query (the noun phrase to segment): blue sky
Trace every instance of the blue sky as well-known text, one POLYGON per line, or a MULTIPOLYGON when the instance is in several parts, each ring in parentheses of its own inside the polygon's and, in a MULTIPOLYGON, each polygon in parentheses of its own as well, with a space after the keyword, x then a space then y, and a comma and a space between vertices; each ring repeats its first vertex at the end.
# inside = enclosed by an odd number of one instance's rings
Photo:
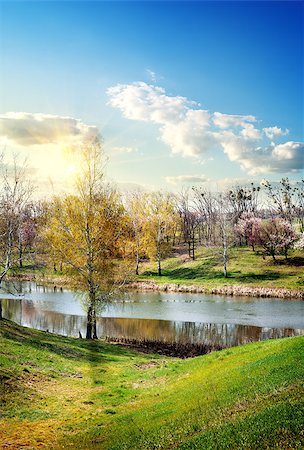
POLYGON ((303 82, 303 2, 262 2, 102 2, 41 2, 2 2, 1 7, 0 137, 7 151, 28 154, 33 177, 40 183, 50 177, 64 186, 72 175, 73 165, 66 149, 82 137, 100 131, 103 137, 105 150, 109 158, 107 174, 116 183, 134 183, 157 189, 179 189, 183 184, 204 183, 242 182, 249 179, 257 182, 264 178, 275 181, 285 176, 296 180, 303 176, 303 82))

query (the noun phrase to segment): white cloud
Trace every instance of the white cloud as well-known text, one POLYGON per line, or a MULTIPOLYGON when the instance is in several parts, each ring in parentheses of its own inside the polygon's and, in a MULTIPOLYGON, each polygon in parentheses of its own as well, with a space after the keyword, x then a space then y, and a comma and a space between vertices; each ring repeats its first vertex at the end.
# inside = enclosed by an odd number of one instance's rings
POLYGON ((184 97, 177 96, 173 97, 167 96, 163 88, 150 85, 143 82, 138 82, 131 84, 119 84, 108 89, 107 92, 110 98, 109 104, 114 107, 120 109, 125 117, 129 119, 149 122, 150 121, 162 125, 168 122, 174 122, 182 119, 187 111, 187 105, 191 103, 184 97))
POLYGON ((304 162, 304 143, 290 141, 283 144, 276 145, 272 151, 272 155, 276 161, 292 161, 293 165, 294 165, 293 169, 299 169, 303 168, 304 162))
POLYGON ((249 139, 258 140, 261 138, 261 132, 251 124, 245 123, 241 132, 241 134, 245 139, 249 139))
POLYGON ((209 181, 210 180, 203 175, 202 176, 196 175, 181 175, 179 176, 166 176, 165 179, 167 183, 177 185, 175 184, 184 183, 204 183, 209 181))
POLYGON ((254 124, 258 122, 254 115, 233 115, 216 112, 211 115, 207 110, 201 109, 199 104, 195 102, 190 102, 187 98, 179 96, 168 96, 163 88, 147 84, 143 82, 137 82, 130 84, 120 84, 108 89, 109 104, 122 112, 123 116, 129 119, 154 123, 158 125, 159 129, 160 140, 170 147, 172 154, 182 154, 183 156, 200 157, 207 152, 220 147, 230 160, 239 164, 247 173, 252 174, 276 172, 283 173, 302 170, 303 165, 303 144, 291 141, 276 146, 268 139, 288 134, 288 130, 283 130, 275 126, 259 130, 254 124))
POLYGON ((162 141, 171 147, 172 153, 180 153, 187 156, 197 156, 207 151, 210 145, 214 143, 212 133, 208 131, 210 116, 207 110, 195 109, 191 108, 196 104, 180 96, 167 96, 164 89, 146 84, 142 82, 138 82, 130 85, 118 85, 108 89, 107 93, 110 97, 109 104, 121 110, 124 116, 129 119, 157 123, 160 127, 160 137, 162 141))
POLYGON ((304 147, 303 143, 295 142, 289 142, 275 146, 271 145, 264 147, 256 145, 256 139, 247 139, 230 131, 218 133, 217 137, 223 148, 230 160, 238 162, 245 171, 252 175, 263 173, 280 173, 303 170, 304 164, 304 147))
POLYGON ((161 138, 163 142, 170 146, 173 154, 179 153, 185 156, 199 156, 203 153, 207 152, 216 143, 212 132, 208 130, 209 126, 209 115, 207 111, 199 110, 188 110, 183 120, 175 123, 167 122, 161 129, 161 138))
POLYGON ((236 115, 224 114, 219 112, 215 112, 212 117, 213 121, 213 123, 217 126, 222 129, 239 126, 242 127, 246 127, 246 125, 250 122, 256 122, 256 118, 254 116, 250 115, 236 115))
POLYGON ((268 138, 272 140, 277 137, 287 135, 289 134, 289 130, 287 129, 283 130, 280 128, 276 126, 273 127, 263 128, 263 130, 265 134, 268 138))
POLYGON ((36 114, 21 112, 10 112, 0 116, 0 137, 4 140, 16 145, 26 147, 39 145, 56 144, 81 141, 81 140, 90 139, 98 135, 98 129, 94 126, 89 126, 78 120, 70 117, 66 117, 37 113, 36 114))

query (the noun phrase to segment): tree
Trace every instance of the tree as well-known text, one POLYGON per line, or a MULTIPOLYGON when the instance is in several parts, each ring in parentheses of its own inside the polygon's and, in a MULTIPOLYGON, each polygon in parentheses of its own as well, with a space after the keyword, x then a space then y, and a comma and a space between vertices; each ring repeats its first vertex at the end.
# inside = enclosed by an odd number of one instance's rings
POLYGON ((304 179, 300 180, 302 181, 296 182, 294 190, 295 202, 294 214, 300 225, 300 230, 303 234, 304 232, 304 179))
POLYGON ((162 276, 161 263, 162 258, 169 254, 172 249, 172 241, 171 236, 174 229, 174 223, 177 217, 175 207, 175 202, 172 194, 159 192, 150 193, 145 195, 145 221, 143 225, 144 241, 148 255, 152 259, 156 259, 158 268, 158 275, 162 276))
POLYGON ((229 250, 232 240, 232 230, 231 223, 229 215, 229 208, 226 199, 226 194, 218 193, 215 197, 216 208, 217 214, 217 222, 219 229, 219 235, 220 241, 222 248, 223 268, 223 272, 225 279, 228 275, 227 269, 228 255, 229 250))
POLYGON ((196 208, 200 215, 200 223, 205 225, 205 238, 206 244, 212 246, 219 245, 221 248, 220 253, 223 263, 223 271, 224 277, 228 277, 227 267, 229 252, 233 239, 231 222, 233 217, 231 205, 227 199, 229 194, 226 192, 212 192, 198 188, 193 188, 194 193, 195 195, 194 200, 196 208))
POLYGON ((260 187, 255 187, 252 182, 250 187, 240 187, 238 186, 232 189, 227 192, 227 199, 230 206, 233 220, 234 223, 237 223, 238 219, 245 213, 249 213, 253 214, 256 213, 258 205, 258 198, 260 187))
POLYGON ((76 194, 54 199, 45 235, 50 247, 50 251, 62 261, 68 269, 69 273, 74 276, 79 286, 86 293, 87 326, 86 339, 97 338, 96 319, 98 311, 114 294, 122 283, 122 270, 117 268, 119 260, 124 256, 124 238, 127 233, 126 224, 126 213, 117 192, 104 182, 102 151, 100 141, 96 140, 84 144, 81 150, 83 163, 82 172, 76 183, 76 194))
POLYGON ((19 244, 21 231, 23 224, 23 215, 28 203, 33 190, 31 183, 25 178, 26 166, 25 162, 20 165, 16 156, 11 166, 4 163, 3 154, 1 158, 2 166, 0 193, 0 285, 10 268, 17 264, 20 259, 19 244))
POLYGON ((215 243, 216 237, 216 226, 217 218, 216 207, 216 203, 214 199, 214 194, 206 190, 199 188, 193 188, 194 196, 194 201, 195 209, 199 216, 201 228, 200 233, 200 242, 202 241, 201 236, 203 236, 207 244, 215 243))
POLYGON ((189 191, 185 190, 179 195, 178 200, 178 211, 180 216, 181 222, 181 229, 184 241, 188 246, 188 253, 190 258, 191 257, 193 261, 195 258, 195 251, 197 236, 199 233, 199 229, 201 225, 200 216, 198 212, 194 210, 194 205, 192 205, 189 196, 189 191))
MULTIPOLYGON (((301 195, 297 197, 298 192, 301 194, 301 190, 297 189, 298 187, 292 185, 288 178, 282 178, 279 183, 273 185, 268 181, 264 181, 263 185, 266 191, 272 211, 274 216, 278 216, 287 221, 291 224, 295 215, 297 207, 297 200, 301 200, 301 195)), ((300 205, 299 205, 301 210, 301 203, 300 205)))
POLYGON ((298 238, 294 246, 296 249, 300 250, 304 250, 304 232, 302 232, 298 237, 298 238))
POLYGON ((255 249, 255 245, 257 237, 256 236, 258 227, 261 219, 254 216, 253 213, 243 213, 234 228, 236 235, 240 238, 245 240, 246 245, 251 245, 253 252, 255 249))
POLYGON ((286 259, 287 259, 289 249, 292 247, 297 238, 296 234, 293 228, 290 223, 285 220, 278 218, 267 220, 261 220, 256 228, 256 243, 260 245, 264 248, 265 252, 272 257, 274 261, 276 260, 275 256, 278 254, 284 254, 286 259))
MULTIPOLYGON (((15 155, 12 166, 5 163, 3 153, 0 157, 1 168, 0 193, 0 287, 9 270, 16 264, 18 257, 18 237, 20 232, 22 212, 32 192, 32 185, 25 179, 26 166, 25 162, 19 165, 18 159, 15 155)), ((2 317, 2 304, 0 299, 0 320, 2 317)))
POLYGON ((29 258, 34 250, 34 246, 37 235, 37 221, 35 215, 36 204, 32 202, 28 202, 30 203, 25 204, 20 213, 19 218, 19 224, 17 233, 18 243, 18 263, 20 268, 24 267, 23 266, 24 257, 26 254, 29 258))
POLYGON ((137 276, 139 273, 139 265, 141 256, 145 254, 143 242, 143 228, 145 220, 145 200, 146 196, 141 192, 135 192, 127 197, 127 208, 130 220, 133 236, 131 243, 132 247, 132 251, 135 257, 135 272, 137 276))

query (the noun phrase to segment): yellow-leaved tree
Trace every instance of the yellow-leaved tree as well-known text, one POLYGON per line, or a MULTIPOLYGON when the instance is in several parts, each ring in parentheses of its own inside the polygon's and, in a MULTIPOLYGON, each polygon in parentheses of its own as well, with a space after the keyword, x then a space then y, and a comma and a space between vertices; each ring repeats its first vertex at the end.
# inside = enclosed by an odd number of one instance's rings
POLYGON ((146 193, 139 191, 131 193, 127 196, 126 203, 126 209, 127 207, 130 223, 130 227, 132 234, 132 240, 130 241, 131 245, 130 252, 135 260, 135 274, 139 276, 139 265, 142 258, 147 256, 144 235, 144 226, 146 219, 146 201, 147 197, 146 193))
POLYGON ((74 278, 86 297, 87 326, 86 339, 97 338, 96 317, 100 308, 115 295, 124 282, 124 271, 122 265, 128 255, 125 255, 126 241, 129 237, 129 233, 127 216, 119 195, 110 185, 104 182, 102 146, 99 140, 85 143, 82 148, 82 172, 77 181, 75 194, 54 198, 45 232, 45 237, 52 255, 56 255, 74 278))
POLYGON ((143 226, 143 240, 146 251, 150 259, 157 261, 158 275, 162 276, 161 260, 171 252, 173 244, 173 237, 176 226, 175 227, 176 222, 179 218, 176 211, 175 203, 175 199, 173 195, 169 193, 157 192, 153 192, 153 193, 145 195, 145 218, 143 226))

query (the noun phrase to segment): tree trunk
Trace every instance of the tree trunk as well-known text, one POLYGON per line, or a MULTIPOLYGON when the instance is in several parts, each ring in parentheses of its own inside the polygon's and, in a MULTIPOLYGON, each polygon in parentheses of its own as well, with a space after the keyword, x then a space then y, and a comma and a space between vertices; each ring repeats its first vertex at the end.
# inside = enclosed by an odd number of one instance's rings
POLYGON ((92 339, 92 312, 91 307, 89 307, 87 315, 87 324, 86 335, 86 339, 92 339))
POLYGON ((225 278, 227 278, 227 246, 226 237, 224 234, 223 245, 223 273, 225 278))
POLYGON ((0 299, 0 321, 3 317, 2 316, 2 299, 0 299))
POLYGON ((19 267, 22 268, 23 266, 23 249, 22 242, 19 242, 19 267))
POLYGON ((93 323, 93 339, 98 339, 97 332, 96 314, 95 310, 94 312, 93 323))
POLYGON ((137 251, 136 258, 136 269, 135 271, 136 275, 139 275, 139 255, 137 251))
POLYGON ((90 280, 89 285, 89 305, 87 315, 87 326, 86 339, 97 339, 97 335, 96 316, 96 295, 92 280, 90 280))
POLYGON ((194 262, 195 259, 195 246, 193 241, 192 246, 192 250, 191 257, 194 262))
POLYGON ((192 252, 191 257, 194 262, 195 258, 195 236, 193 231, 192 242, 191 240, 192 246, 192 252))
POLYGON ((159 250, 157 255, 158 271, 158 276, 161 276, 162 275, 161 270, 161 257, 160 252, 159 250))
POLYGON ((86 339, 97 339, 96 320, 96 314, 95 309, 92 304, 90 304, 87 314, 87 322, 86 339))

